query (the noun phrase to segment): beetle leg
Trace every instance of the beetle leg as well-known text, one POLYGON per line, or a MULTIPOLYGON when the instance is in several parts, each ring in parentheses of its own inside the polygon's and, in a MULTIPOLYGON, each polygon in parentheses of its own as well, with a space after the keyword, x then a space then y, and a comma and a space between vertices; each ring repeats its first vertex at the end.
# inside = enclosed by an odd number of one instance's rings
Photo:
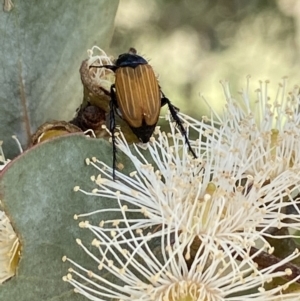
POLYGON ((177 114, 179 111, 179 109, 173 105, 172 104, 168 98, 166 98, 163 92, 161 92, 162 94, 161 102, 162 106, 166 104, 167 104, 172 117, 175 122, 177 127, 179 127, 179 129, 182 135, 184 136, 186 144, 188 145, 189 150, 192 154, 194 158, 198 158, 197 157, 195 153, 190 144, 189 139, 188 139, 186 130, 183 125, 181 120, 180 119, 177 114))
MULTIPOLYGON (((169 99, 165 97, 165 96, 161 91, 162 95, 161 102, 161 107, 163 107, 165 105, 170 103, 170 100, 169 99)), ((176 112, 179 112, 180 110, 179 108, 173 105, 172 105, 176 112)))
POLYGON ((88 69, 93 68, 104 68, 109 69, 115 72, 118 67, 114 65, 108 65, 96 66, 92 65, 88 67, 90 68, 88 69))
POLYGON ((161 101, 161 107, 162 107, 167 104, 167 100, 168 100, 164 95, 165 94, 161 94, 164 96, 162 96, 161 101))
POLYGON ((111 88, 111 94, 110 109, 110 113, 109 118, 110 116, 109 125, 109 129, 111 133, 112 137, 113 153, 113 180, 115 180, 116 161, 116 155, 117 151, 115 139, 115 135, 114 134, 116 125, 115 122, 115 117, 114 112, 116 97, 114 89, 114 85, 112 85, 111 88))

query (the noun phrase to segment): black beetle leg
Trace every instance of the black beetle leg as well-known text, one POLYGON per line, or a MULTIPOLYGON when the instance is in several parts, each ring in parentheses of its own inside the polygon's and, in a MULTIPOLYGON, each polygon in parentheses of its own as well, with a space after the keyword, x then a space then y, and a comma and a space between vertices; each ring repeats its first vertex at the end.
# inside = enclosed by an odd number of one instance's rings
POLYGON ((88 67, 90 68, 88 69, 93 68, 104 68, 109 69, 115 72, 118 67, 114 65, 108 65, 96 66, 92 65, 88 67))
POLYGON ((110 112, 109 119, 110 117, 109 125, 109 129, 111 133, 112 137, 113 153, 113 180, 115 180, 116 161, 116 155, 117 151, 115 139, 115 126, 116 128, 114 111, 115 107, 116 97, 114 89, 114 85, 112 85, 111 88, 111 95, 110 108, 110 112))
POLYGON ((165 96, 161 91, 162 95, 161 102, 161 107, 165 106, 166 104, 170 105, 171 104, 175 110, 177 112, 179 112, 180 111, 178 107, 177 107, 172 104, 171 103, 169 99, 165 97, 165 96))
POLYGON ((163 95, 165 94, 162 94, 161 103, 161 107, 165 106, 167 104, 167 100, 169 100, 163 95))
POLYGON ((198 158, 197 157, 195 153, 190 144, 189 139, 188 139, 186 130, 183 125, 182 122, 178 116, 177 113, 179 110, 178 108, 171 104, 170 100, 167 98, 165 96, 163 92, 161 92, 162 94, 161 102, 161 106, 163 106, 168 103, 168 107, 172 117, 176 124, 176 126, 178 126, 180 131, 184 137, 185 139, 185 141, 188 146, 189 150, 192 154, 194 158, 198 158))

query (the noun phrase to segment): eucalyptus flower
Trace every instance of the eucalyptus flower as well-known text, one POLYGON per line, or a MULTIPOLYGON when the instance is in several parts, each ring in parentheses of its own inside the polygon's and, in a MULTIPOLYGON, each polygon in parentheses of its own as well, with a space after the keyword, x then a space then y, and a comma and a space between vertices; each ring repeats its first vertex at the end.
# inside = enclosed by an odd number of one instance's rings
POLYGON ((189 153, 183 137, 171 120, 168 135, 157 127, 145 150, 136 145, 129 146, 121 131, 114 137, 119 151, 128 158, 133 167, 129 175, 117 171, 114 180, 112 168, 96 158, 86 159, 87 164, 93 165, 99 173, 91 177, 97 187, 89 192, 77 186, 74 190, 117 203, 119 207, 105 208, 75 215, 76 220, 115 212, 116 217, 103 219, 97 226, 87 220, 79 222, 80 227, 90 229, 96 237, 92 244, 98 249, 98 253, 93 252, 78 239, 77 242, 97 264, 100 271, 91 271, 66 257, 74 266, 64 280, 70 282, 78 292, 93 300, 238 300, 262 300, 295 300, 298 295, 284 292, 292 282, 299 282, 299 267, 290 265, 290 261, 298 257, 298 250, 282 259, 271 260, 274 247, 270 239, 296 238, 300 227, 299 193, 300 175, 296 145, 296 121, 298 112, 292 100, 298 97, 295 93, 284 103, 287 113, 282 113, 281 106, 276 103, 273 109, 262 96, 261 110, 268 113, 269 119, 264 115, 260 124, 253 116, 248 102, 244 111, 232 98, 224 83, 227 105, 223 119, 213 112, 211 119, 204 117, 200 122, 181 113, 180 117, 187 127, 198 132, 198 139, 190 141, 197 155, 196 159, 189 153), (283 285, 265 285, 278 277, 287 279, 283 285), (283 235, 273 229, 294 229, 283 235), (263 265, 257 266, 263 257, 265 261, 263 265), (284 138, 284 133, 290 130, 291 134, 284 138))
MULTIPOLYGON (((247 173, 254 176, 260 173, 269 173, 269 180, 271 180, 281 173, 290 168, 299 169, 300 165, 300 109, 299 104, 300 100, 299 91, 299 87, 296 85, 290 93, 287 89, 287 80, 286 78, 280 83, 276 93, 271 90, 269 81, 260 82, 259 87, 252 93, 250 89, 250 77, 248 77, 246 88, 240 92, 240 97, 235 98, 230 90, 228 82, 221 82, 226 100, 226 105, 221 115, 210 107, 212 113, 210 118, 206 117, 206 121, 211 123, 220 128, 218 133, 214 132, 215 136, 211 135, 210 140, 211 151, 215 157, 227 157, 228 153, 232 153, 232 163, 241 166, 247 165, 247 173), (253 164, 248 164, 250 160, 253 164)), ((201 137, 201 122, 185 115, 185 117, 191 128, 196 129, 201 137)), ((209 106, 209 102, 203 98, 206 102, 209 106)))
MULTIPOLYGON (((0 210, 0 285, 4 282, 15 275, 17 265, 19 260, 20 254, 20 242, 15 231, 14 230, 8 217, 4 211, 0 210)), ((7 159, 4 154, 2 147, 2 141, 0 141, 0 173, 11 160, 7 159)), ((23 150, 19 141, 16 136, 11 136, 16 142, 20 152, 21 152, 22 154, 23 150)), ((1 199, 0 202, 1 205, 1 199)))
MULTIPOLYGON (((278 278, 292 276, 292 270, 282 267, 300 255, 297 250, 285 259, 264 269, 258 270, 253 260, 256 255, 246 256, 232 265, 233 254, 220 251, 213 253, 204 245, 200 245, 192 261, 188 266, 186 259, 186 247, 188 243, 179 236, 170 232, 170 228, 163 226, 159 238, 156 233, 144 233, 142 230, 135 232, 130 226, 126 238, 116 226, 114 235, 109 235, 100 227, 97 232, 96 237, 92 242, 93 250, 83 244, 81 240, 77 239, 78 244, 91 257, 95 264, 94 270, 89 270, 64 255, 63 261, 68 261, 72 266, 63 280, 70 283, 75 288, 75 292, 79 293, 91 300, 131 300, 179 301, 186 300, 209 300, 213 301, 230 300, 260 300, 264 301, 279 300, 295 300, 298 294, 285 292, 291 284, 299 279, 299 275, 281 285, 269 283, 278 278)), ((86 228, 90 228, 94 232, 95 226, 89 226, 89 222, 83 222, 86 228)), ((126 220, 126 210, 124 216, 126 220)))
POLYGON ((108 92, 109 92, 112 84, 114 83, 115 79, 115 75, 113 71, 109 69, 105 68, 93 68, 91 67, 100 66, 113 65, 113 59, 112 57, 107 55, 102 49, 97 46, 93 46, 92 48, 87 51, 89 57, 87 61, 87 67, 91 69, 89 71, 93 84, 95 85, 99 88, 99 87, 104 90, 108 92))
MULTIPOLYGON (((136 229, 155 228, 159 233, 161 225, 167 225, 172 230, 178 229, 179 233, 193 244, 195 239, 206 245, 214 251, 221 249, 226 250, 230 253, 235 252, 243 256, 246 249, 259 243, 272 248, 266 240, 267 236, 282 238, 282 236, 270 233, 270 229, 275 228, 291 227, 295 230, 300 230, 300 211, 298 207, 300 199, 296 197, 300 183, 300 173, 295 169, 287 169, 270 182, 269 175, 273 166, 253 176, 247 172, 255 158, 241 166, 236 161, 233 153, 229 151, 227 156, 221 157, 214 156, 209 152, 211 142, 203 143, 197 159, 189 155, 182 136, 176 132, 174 125, 170 123, 170 136, 156 129, 156 137, 151 139, 146 152, 151 158, 149 162, 145 157, 145 152, 140 151, 138 146, 130 147, 121 133, 116 139, 119 148, 133 163, 135 170, 128 176, 117 171, 118 180, 114 181, 112 177, 113 170, 108 166, 95 158, 86 162, 96 167, 99 175, 91 177, 97 186, 92 192, 88 192, 78 187, 75 189, 87 194, 117 200, 121 205, 126 205, 133 214, 139 214, 139 218, 132 219, 130 227, 136 229), (292 206, 295 213, 290 215, 287 211, 292 206)), ((78 215, 78 217, 93 215, 98 212, 91 212, 78 215)), ((106 225, 114 221, 104 221, 106 225)), ((125 226, 123 232, 129 231, 125 226)))
POLYGON ((0 284, 7 280, 15 275, 16 269, 20 254, 19 253, 20 243, 18 238, 11 224, 9 219, 4 212, 0 210, 0 284))

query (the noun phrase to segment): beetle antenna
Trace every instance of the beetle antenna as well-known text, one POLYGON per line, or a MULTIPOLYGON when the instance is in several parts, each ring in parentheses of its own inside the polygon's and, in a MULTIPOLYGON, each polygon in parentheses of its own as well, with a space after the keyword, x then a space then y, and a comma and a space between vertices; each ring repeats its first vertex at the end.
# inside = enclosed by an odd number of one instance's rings
POLYGON ((162 92, 162 101, 161 99, 162 104, 168 104, 168 107, 172 117, 175 122, 181 133, 184 137, 185 138, 185 142, 187 145, 189 150, 192 154, 195 159, 197 158, 197 156, 191 146, 188 138, 186 130, 183 125, 182 122, 178 116, 177 112, 180 110, 172 104, 169 99, 165 97, 165 96, 162 91, 161 94, 162 92))

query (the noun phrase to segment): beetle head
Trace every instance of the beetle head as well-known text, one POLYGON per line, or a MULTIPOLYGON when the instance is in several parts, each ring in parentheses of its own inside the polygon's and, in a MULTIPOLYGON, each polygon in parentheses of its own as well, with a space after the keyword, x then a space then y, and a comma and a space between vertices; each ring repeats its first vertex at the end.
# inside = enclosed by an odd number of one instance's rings
POLYGON ((148 64, 148 62, 142 57, 138 55, 136 49, 131 47, 128 52, 120 55, 119 56, 115 63, 117 67, 130 67, 134 68, 138 66, 139 65, 148 64))

